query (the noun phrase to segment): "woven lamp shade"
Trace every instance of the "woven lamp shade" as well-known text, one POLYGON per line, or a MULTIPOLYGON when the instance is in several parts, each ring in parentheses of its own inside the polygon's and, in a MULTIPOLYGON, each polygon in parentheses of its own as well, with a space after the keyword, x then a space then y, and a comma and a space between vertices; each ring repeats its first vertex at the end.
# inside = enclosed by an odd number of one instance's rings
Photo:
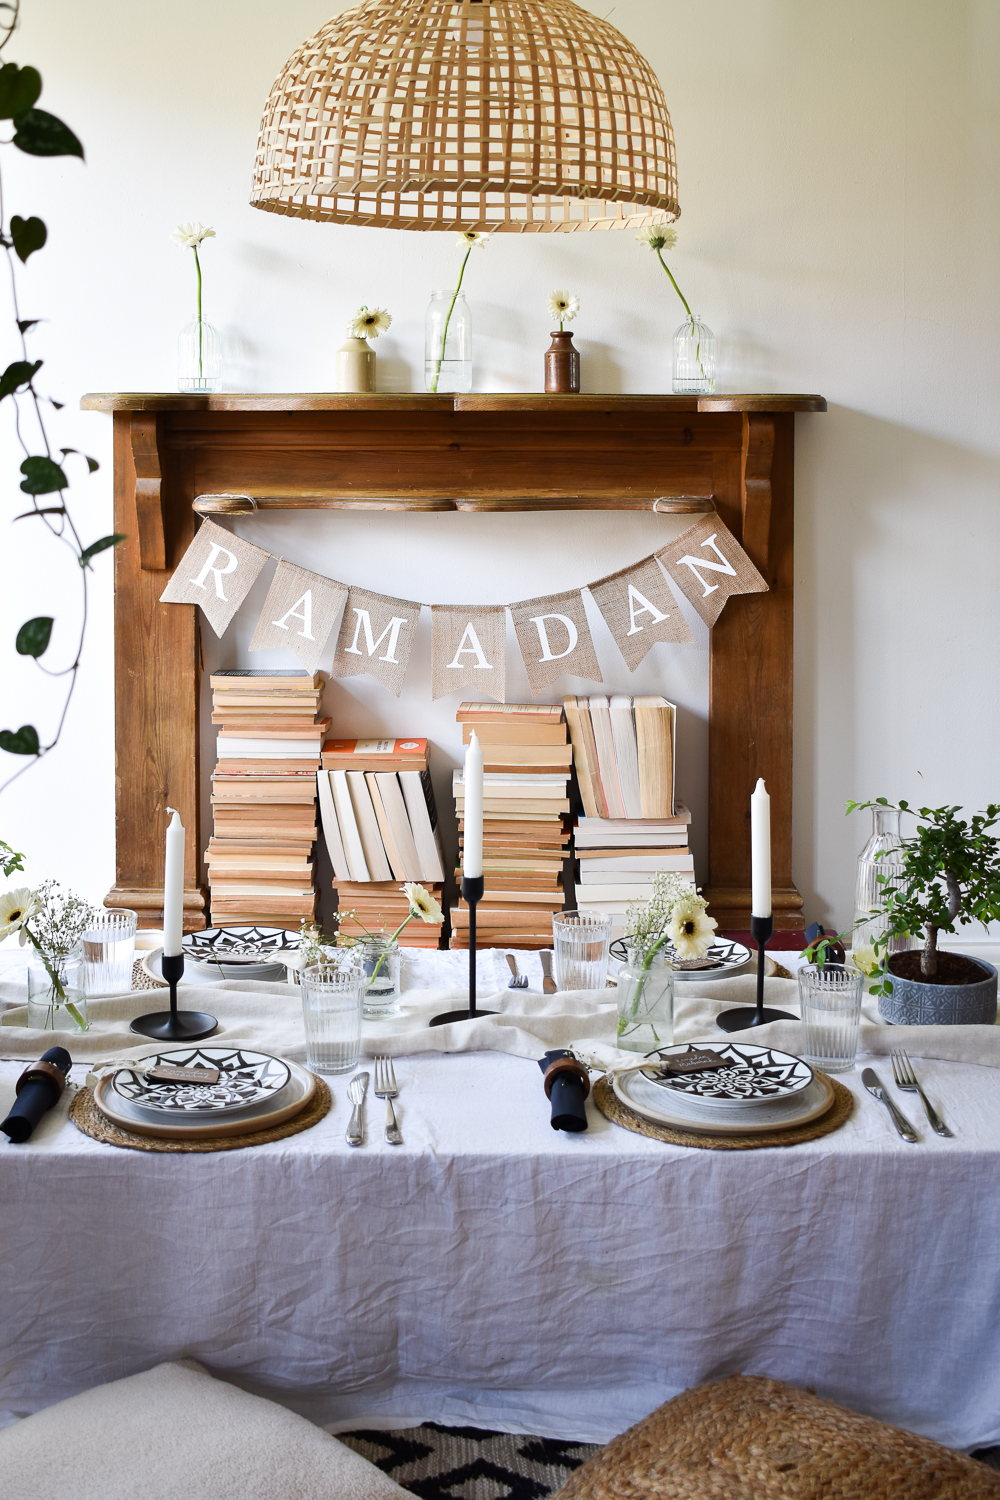
POLYGON ((618 31, 568 0, 367 0, 332 20, 293 54, 272 88, 260 127, 251 202, 265 211, 324 221, 406 229, 544 232, 638 227, 679 217, 672 125, 659 82, 646 61, 618 31))

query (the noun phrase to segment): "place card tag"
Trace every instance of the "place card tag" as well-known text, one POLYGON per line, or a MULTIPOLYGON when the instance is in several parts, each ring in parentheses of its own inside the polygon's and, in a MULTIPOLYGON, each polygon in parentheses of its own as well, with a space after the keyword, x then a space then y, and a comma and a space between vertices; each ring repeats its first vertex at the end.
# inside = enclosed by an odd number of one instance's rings
POLYGON ((200 1068, 159 1065, 145 1071, 145 1076, 148 1080, 156 1082, 171 1082, 213 1085, 219 1081, 220 1070, 216 1068, 200 1068))
POLYGON ((729 1065, 726 1059, 716 1053, 708 1051, 693 1051, 686 1054, 661 1060, 661 1067, 664 1073, 675 1075, 685 1075, 693 1073, 720 1069, 729 1065))

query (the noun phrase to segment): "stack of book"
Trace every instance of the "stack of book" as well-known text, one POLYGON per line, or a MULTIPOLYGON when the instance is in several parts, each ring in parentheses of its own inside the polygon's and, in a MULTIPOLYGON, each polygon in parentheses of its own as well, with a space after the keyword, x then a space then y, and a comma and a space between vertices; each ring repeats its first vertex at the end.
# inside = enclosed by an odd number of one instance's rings
MULTIPOLYGON (((695 882, 693 857, 688 847, 689 812, 679 804, 675 816, 664 821, 579 818, 574 838, 579 874, 575 890, 577 910, 597 909, 623 919, 630 902, 649 900, 655 873, 662 871, 678 874, 693 887, 695 882)), ((616 919, 614 926, 618 930, 623 924, 616 919)))
MULTIPOLYGON (((483 870, 485 891, 477 909, 477 945, 481 947, 539 948, 552 946, 551 913, 563 909, 562 864, 569 856, 569 786, 573 755, 561 706, 536 704, 463 703, 455 716, 463 728, 463 743, 468 744, 474 729, 482 747, 484 764, 483 870)), ((468 947, 469 911, 462 900, 452 911, 452 948, 468 947)), ((464 773, 454 772, 454 787, 461 842, 464 838, 464 773)))
MULTIPOLYGON (((428 764, 426 738, 368 740, 330 739, 322 748, 322 764, 317 779, 323 833, 332 864, 339 912, 354 911, 357 918, 341 917, 339 931, 354 938, 368 932, 394 931, 406 916, 410 905, 401 885, 405 882, 419 882, 440 902, 443 894, 444 864, 428 764)), ((408 924, 399 940, 402 946, 438 948, 442 927, 416 919, 408 924)))
POLYGON ((232 669, 212 674, 213 724, 219 726, 217 763, 212 780, 213 833, 206 854, 211 892, 212 921, 217 925, 249 924, 297 928, 303 918, 313 919, 316 901, 312 847, 316 837, 316 771, 329 720, 318 717, 324 679, 300 670, 232 669))

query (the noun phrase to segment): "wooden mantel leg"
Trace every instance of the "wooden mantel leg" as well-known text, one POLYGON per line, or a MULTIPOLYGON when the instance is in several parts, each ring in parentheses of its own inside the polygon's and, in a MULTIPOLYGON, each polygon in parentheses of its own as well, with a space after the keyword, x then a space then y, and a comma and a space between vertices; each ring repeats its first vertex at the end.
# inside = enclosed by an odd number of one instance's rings
POLYGON ((199 642, 195 607, 159 604, 169 573, 194 534, 193 482, 175 460, 165 464, 154 425, 145 414, 118 412, 114 415, 115 529, 128 537, 115 551, 115 672, 117 840, 116 883, 105 899, 106 906, 136 909, 141 927, 161 926, 166 805, 178 809, 187 832, 185 870, 185 927, 190 930, 205 926, 205 893, 198 883, 202 847, 197 798, 199 642))
POLYGON ((801 928, 801 899, 792 882, 792 727, 794 415, 744 413, 742 458, 717 453, 714 485, 718 512, 769 582, 769 592, 730 599, 712 632, 710 662, 710 877, 706 895, 721 930, 746 930, 750 924, 750 796, 758 777, 764 777, 772 802, 772 893, 776 928, 801 928))

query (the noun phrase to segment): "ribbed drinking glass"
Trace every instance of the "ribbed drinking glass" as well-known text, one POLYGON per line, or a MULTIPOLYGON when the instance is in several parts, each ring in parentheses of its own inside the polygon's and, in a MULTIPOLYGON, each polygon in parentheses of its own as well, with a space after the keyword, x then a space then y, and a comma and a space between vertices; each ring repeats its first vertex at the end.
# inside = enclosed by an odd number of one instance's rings
POLYGON ((848 1072, 854 1068, 858 1045, 864 977, 858 970, 841 965, 828 963, 821 965, 811 964, 800 967, 797 974, 805 1043, 802 1055, 806 1061, 828 1073, 848 1072))
POLYGON ((558 990, 604 990, 606 983, 612 922, 611 916, 595 911, 553 913, 554 972, 558 990))
POLYGON ((314 1072, 333 1075, 345 1074, 355 1067, 359 1058, 365 976, 362 966, 354 964, 341 968, 316 963, 300 973, 300 978, 306 1037, 307 1066, 314 1072))

